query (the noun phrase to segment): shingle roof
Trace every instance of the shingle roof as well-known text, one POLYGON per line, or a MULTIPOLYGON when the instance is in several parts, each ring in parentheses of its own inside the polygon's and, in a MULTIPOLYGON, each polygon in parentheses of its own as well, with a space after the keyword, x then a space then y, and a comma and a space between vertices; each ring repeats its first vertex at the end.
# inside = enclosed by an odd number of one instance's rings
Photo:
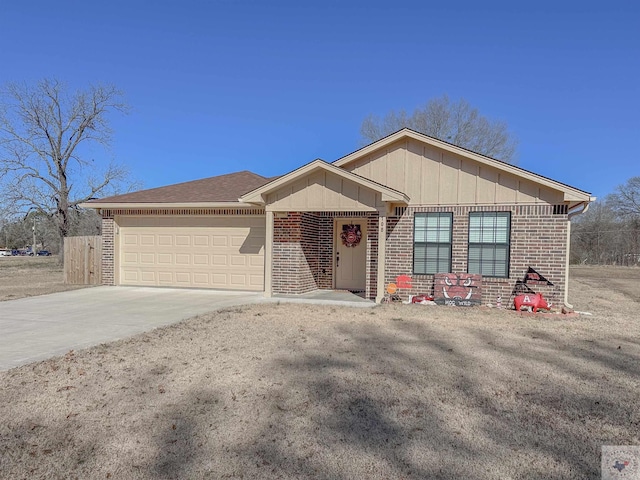
POLYGON ((128 193, 94 200, 87 202, 92 204, 109 203, 185 203, 208 202, 237 202, 240 196, 261 186, 271 180, 249 171, 243 171, 171 185, 128 193))

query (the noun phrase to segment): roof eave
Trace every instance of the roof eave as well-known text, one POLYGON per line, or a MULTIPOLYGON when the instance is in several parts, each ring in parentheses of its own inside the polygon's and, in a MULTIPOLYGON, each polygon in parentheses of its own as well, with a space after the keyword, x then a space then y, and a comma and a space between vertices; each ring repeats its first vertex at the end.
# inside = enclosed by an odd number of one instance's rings
POLYGON ((143 209, 170 208, 174 209, 179 208, 193 209, 198 208, 255 208, 255 205, 241 202, 85 202, 78 205, 82 208, 101 209, 143 209))

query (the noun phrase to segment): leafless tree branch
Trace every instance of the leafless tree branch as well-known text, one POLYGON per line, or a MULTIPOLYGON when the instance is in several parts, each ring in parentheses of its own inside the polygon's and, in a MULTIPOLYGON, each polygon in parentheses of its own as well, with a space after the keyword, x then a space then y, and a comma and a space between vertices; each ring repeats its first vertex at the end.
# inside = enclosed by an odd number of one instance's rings
POLYGON ((51 218, 56 226, 60 240, 68 235, 71 227, 70 211, 86 200, 102 195, 128 181, 128 171, 114 162, 102 167, 89 159, 85 145, 96 144, 108 149, 112 136, 108 115, 114 112, 127 113, 129 108, 122 99, 123 93, 113 86, 99 85, 70 94, 64 84, 56 80, 44 79, 36 85, 10 83, 0 89, 0 185, 3 203, 35 210, 51 218))
POLYGON ((517 142, 504 122, 490 120, 482 115, 464 99, 453 102, 446 95, 428 101, 424 107, 416 109, 410 116, 404 110, 388 112, 382 119, 371 114, 363 120, 360 130, 363 144, 368 144, 406 127, 484 155, 511 163, 515 163, 516 159, 517 142))

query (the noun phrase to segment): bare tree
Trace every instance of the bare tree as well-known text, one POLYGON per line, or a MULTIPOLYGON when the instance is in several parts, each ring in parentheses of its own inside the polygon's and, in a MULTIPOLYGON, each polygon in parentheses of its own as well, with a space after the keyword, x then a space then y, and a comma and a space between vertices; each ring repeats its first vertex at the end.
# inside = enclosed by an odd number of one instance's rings
POLYGON ((361 126, 361 135, 363 144, 368 144, 406 127, 484 155, 510 163, 515 163, 517 140, 509 131, 506 123, 489 119, 483 116, 464 99, 451 102, 447 95, 429 100, 424 107, 416 109, 410 116, 405 110, 388 112, 382 119, 374 115, 369 115, 363 122, 361 126))
POLYGON ((608 195, 606 199, 607 203, 615 212, 624 217, 631 217, 640 218, 640 177, 632 177, 624 184, 617 186, 614 193, 608 195))
POLYGON ((587 212, 577 216, 572 220, 571 235, 571 246, 570 250, 573 263, 592 264, 610 264, 615 263, 621 249, 620 234, 623 227, 610 207, 604 201, 597 201, 592 204, 587 212))
POLYGON ((617 192, 606 196, 603 201, 594 202, 586 213, 572 219, 571 240, 571 261, 575 263, 629 265, 636 265, 640 263, 640 211, 636 200, 640 200, 640 190, 633 185, 640 187, 638 177, 630 179, 625 185, 617 186, 617 192))
POLYGON ((71 212, 81 203, 98 196, 111 193, 128 178, 128 171, 112 161, 103 166, 91 159, 92 147, 97 146, 108 149, 112 135, 108 115, 114 112, 128 112, 128 107, 122 99, 122 93, 113 86, 94 86, 69 94, 62 82, 46 79, 33 86, 18 84, 9 84, 0 90, 0 185, 5 203, 16 206, 23 211, 33 210, 50 218, 56 227, 61 253, 63 238, 69 234, 72 227, 71 212))

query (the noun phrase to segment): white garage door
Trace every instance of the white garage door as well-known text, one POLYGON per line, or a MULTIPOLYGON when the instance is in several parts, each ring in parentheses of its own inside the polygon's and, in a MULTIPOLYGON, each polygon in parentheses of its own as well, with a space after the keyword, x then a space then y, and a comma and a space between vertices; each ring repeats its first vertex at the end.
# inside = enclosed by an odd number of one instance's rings
POLYGON ((116 220, 119 227, 119 285, 191 287, 262 291, 264 282, 265 217, 249 216, 202 217, 194 216, 122 216, 116 220))

